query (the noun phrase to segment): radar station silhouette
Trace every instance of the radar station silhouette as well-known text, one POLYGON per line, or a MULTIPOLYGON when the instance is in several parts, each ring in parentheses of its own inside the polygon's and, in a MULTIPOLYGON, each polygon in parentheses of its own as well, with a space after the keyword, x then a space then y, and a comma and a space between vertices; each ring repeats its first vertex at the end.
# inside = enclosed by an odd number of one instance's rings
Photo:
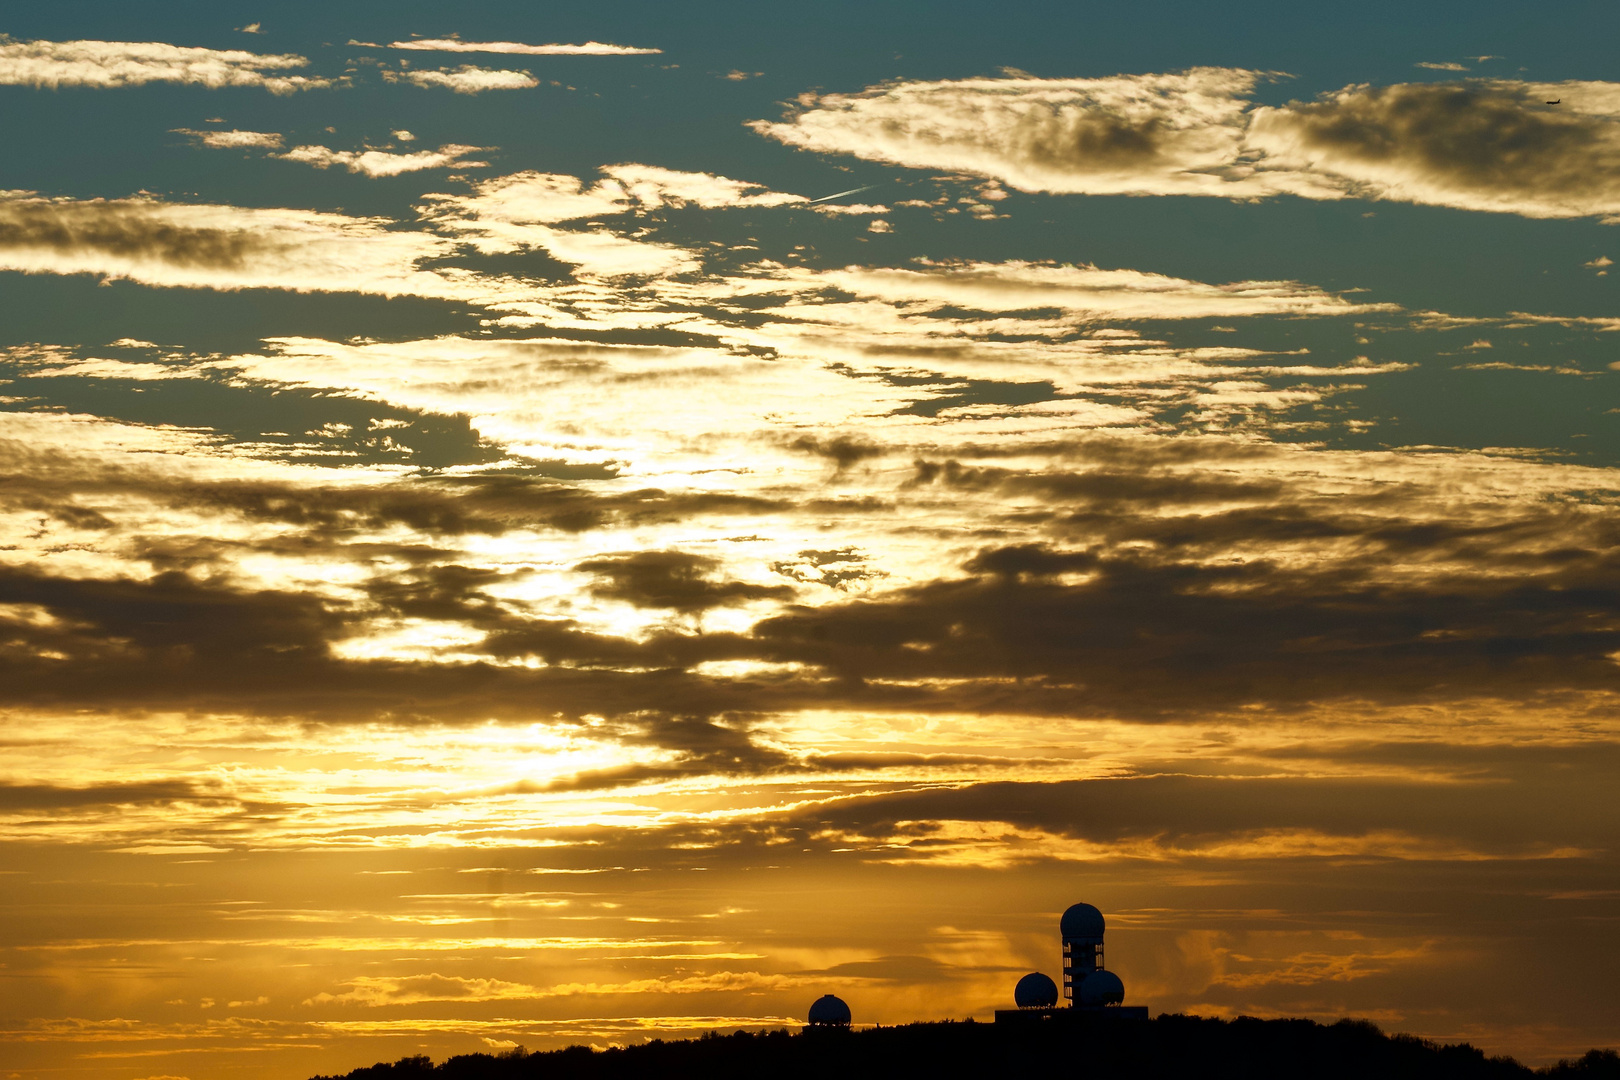
MULTIPOLYGON (((1020 978, 1014 990, 1015 1009, 995 1010, 995 1023, 1002 1025, 1027 1026, 1048 1023, 1102 1023, 1148 1019, 1148 1007, 1123 1005, 1125 990, 1121 977, 1104 967, 1105 918, 1099 910, 1090 904, 1076 903, 1063 912, 1059 926, 1062 948, 1062 997, 1067 1003, 1060 1006, 1059 987, 1051 977, 1034 971, 1020 978)), ((808 1012, 806 1032, 848 1032, 851 1027, 852 1015, 849 1006, 841 999, 829 993, 813 1002, 808 1012)))
POLYGON ((1106 925, 1103 914, 1091 904, 1077 903, 1065 910, 1060 921, 1063 978, 1062 993, 1068 1004, 1059 1007, 1057 983, 1037 971, 1021 977, 1014 990, 1015 1009, 995 1011, 997 1024, 1024 1025, 1058 1022, 1103 1022, 1121 1020, 1147 1020, 1149 1010, 1144 1006, 1124 1006, 1124 982, 1104 965, 1104 936, 1106 925))

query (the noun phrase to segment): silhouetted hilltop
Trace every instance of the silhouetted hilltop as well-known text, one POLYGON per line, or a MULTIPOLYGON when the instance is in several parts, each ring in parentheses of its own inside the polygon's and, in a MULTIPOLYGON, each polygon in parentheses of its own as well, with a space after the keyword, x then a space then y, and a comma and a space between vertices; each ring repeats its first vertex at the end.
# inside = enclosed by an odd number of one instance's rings
POLYGON ((312 1080, 623 1080, 670 1077, 862 1080, 867 1077, 978 1077, 1083 1075, 1089 1080, 1209 1080, 1310 1077, 1314 1080, 1512 1080, 1549 1077, 1559 1080, 1620 1080, 1620 1057, 1612 1051, 1591 1051, 1582 1058, 1535 1071, 1508 1057, 1490 1057, 1468 1044, 1440 1045, 1408 1035, 1386 1035, 1370 1022, 1345 1020, 1328 1026, 1304 1019, 1231 1021, 1167 1014, 1149 1021, 1099 1024, 1083 1029, 1046 1024, 1022 1029, 970 1022, 925 1023, 851 1031, 741 1033, 599 1051, 580 1046, 549 1052, 463 1055, 435 1065, 425 1055, 358 1069, 342 1077, 317 1077, 312 1080))

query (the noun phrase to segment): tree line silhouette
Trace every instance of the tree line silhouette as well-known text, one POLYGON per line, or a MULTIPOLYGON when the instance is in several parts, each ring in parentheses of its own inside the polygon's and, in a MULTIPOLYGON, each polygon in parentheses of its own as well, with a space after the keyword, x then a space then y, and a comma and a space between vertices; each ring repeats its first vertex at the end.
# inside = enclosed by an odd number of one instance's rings
POLYGON ((1467 1043, 1444 1045, 1406 1034, 1387 1035, 1370 1021, 1344 1020, 1326 1025, 1303 1019, 1219 1019, 1165 1013, 1153 1020, 1074 1025, 1051 1023, 1012 1028, 970 1021, 923 1023, 867 1029, 743 1032, 598 1050, 579 1045, 548 1052, 513 1051, 455 1056, 437 1065, 423 1055, 311 1080, 622 1080, 691 1076, 715 1080, 798 1080, 804 1078, 931 1077, 1077 1076, 1089 1080, 1252 1080, 1310 1077, 1314 1080, 1620 1080, 1620 1056, 1611 1050, 1592 1050, 1580 1058, 1533 1070, 1510 1057, 1490 1056, 1467 1043))

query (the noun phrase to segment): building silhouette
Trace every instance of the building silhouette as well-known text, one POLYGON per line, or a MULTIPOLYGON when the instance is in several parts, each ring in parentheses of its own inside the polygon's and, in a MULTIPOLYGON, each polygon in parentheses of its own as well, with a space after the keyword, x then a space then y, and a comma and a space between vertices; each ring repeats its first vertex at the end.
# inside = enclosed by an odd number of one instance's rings
POLYGON ((1104 962, 1105 919, 1101 912, 1091 904, 1077 903, 1066 909, 1060 920, 1064 1007, 1058 1005, 1057 985, 1047 976, 1036 971, 1021 978, 1014 990, 1015 1009, 995 1011, 997 1024, 1033 1024, 1053 1022, 1105 1022, 1121 1020, 1146 1020, 1149 1012, 1145 1006, 1124 1006, 1124 983, 1117 974, 1106 969, 1104 962))
POLYGON ((1051 978, 1039 972, 1034 972, 1022 977, 1015 986, 1014 997, 1016 1005, 1021 1009, 1034 1008, 1051 1008, 1057 1005, 1058 997, 1058 988, 1051 978))
POLYGON ((811 1004, 807 1018, 809 1027, 815 1029, 849 1029, 852 1021, 852 1014, 847 1004, 841 999, 828 993, 811 1004))

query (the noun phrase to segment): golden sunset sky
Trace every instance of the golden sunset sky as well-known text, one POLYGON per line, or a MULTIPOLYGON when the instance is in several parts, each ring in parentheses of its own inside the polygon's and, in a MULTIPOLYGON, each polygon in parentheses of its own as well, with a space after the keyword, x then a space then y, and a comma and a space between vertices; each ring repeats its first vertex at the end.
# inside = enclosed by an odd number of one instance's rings
POLYGON ((1620 90, 1614 5, 1066 3, 603 4, 294 2, 133 4, 94 0, 0 11, 0 840, 0 1080, 300 1080, 406 1055, 620 1043, 795 1024, 824 992, 848 1001, 858 1024, 991 1016, 1026 971, 1058 972, 1057 914, 1084 900, 1108 915, 1108 965, 1153 1013, 1356 1018, 1537 1063, 1620 1042, 1620 275, 1620 90))

